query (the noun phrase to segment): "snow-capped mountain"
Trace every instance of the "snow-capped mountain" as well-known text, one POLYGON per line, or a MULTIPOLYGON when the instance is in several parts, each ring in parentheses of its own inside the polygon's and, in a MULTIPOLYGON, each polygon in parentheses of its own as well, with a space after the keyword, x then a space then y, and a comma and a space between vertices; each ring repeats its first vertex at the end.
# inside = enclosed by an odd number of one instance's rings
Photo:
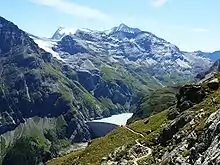
POLYGON ((106 30, 105 33, 108 34, 113 34, 118 32, 123 33, 121 32, 125 33, 136 34, 141 32, 141 30, 137 28, 133 28, 129 27, 126 25, 122 23, 121 25, 120 23, 120 25, 109 30, 106 30))
POLYGON ((57 40, 59 40, 63 37, 67 35, 73 35, 76 31, 78 29, 74 28, 69 28, 59 27, 52 37, 52 39, 57 40))
MULTIPOLYGON (((160 84, 165 85, 170 83, 174 83, 188 79, 192 79, 198 73, 205 70, 211 66, 213 62, 208 58, 197 53, 185 52, 181 51, 178 47, 167 41, 149 32, 141 30, 137 28, 131 28, 124 24, 120 24, 120 25, 109 30, 101 31, 95 31, 86 29, 82 29, 74 31, 69 31, 59 28, 52 37, 52 40, 44 41, 50 44, 52 52, 56 58, 70 64, 76 68, 80 68, 80 64, 84 63, 85 60, 89 61, 97 68, 104 66, 112 66, 123 67, 123 69, 128 70, 141 71, 143 73, 147 73, 154 77, 160 84)), ((41 47, 42 44, 40 40, 35 40, 41 47)), ((43 45, 42 49, 45 49, 43 45)))
POLYGON ((200 56, 204 57, 208 57, 209 58, 214 62, 215 62, 220 59, 220 50, 212 52, 206 52, 198 51, 194 53, 196 53, 200 56))

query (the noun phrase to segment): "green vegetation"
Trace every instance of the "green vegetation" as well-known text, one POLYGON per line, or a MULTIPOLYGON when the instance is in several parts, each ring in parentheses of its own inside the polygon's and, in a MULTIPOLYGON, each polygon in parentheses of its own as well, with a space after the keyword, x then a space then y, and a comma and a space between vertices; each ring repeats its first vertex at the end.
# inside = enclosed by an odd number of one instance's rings
POLYGON ((47 158, 47 160, 50 156, 48 152, 45 148, 46 144, 44 144, 40 139, 32 137, 30 138, 24 138, 17 141, 9 150, 4 158, 2 165, 16 165, 20 164, 25 165, 37 165, 45 159, 47 158))
POLYGON ((4 138, 0 136, 0 164, 2 164, 2 159, 5 155, 6 151, 7 153, 7 148, 5 139, 4 138))
POLYGON ((102 111, 104 109, 103 105, 94 97, 88 92, 84 92, 82 95, 82 100, 86 103, 84 104, 88 107, 94 108, 92 109, 96 110, 97 113, 100 113, 101 108, 99 107, 103 107, 102 111))
POLYGON ((103 79, 110 82, 114 84, 117 84, 117 81, 121 81, 129 87, 131 87, 138 94, 142 94, 147 93, 152 90, 161 86, 161 85, 157 83, 154 79, 150 79, 147 73, 142 77, 144 75, 140 75, 131 71, 126 71, 121 67, 113 67, 103 66, 99 69, 101 70, 103 79))
POLYGON ((76 160, 77 160, 79 155, 82 154, 83 150, 84 149, 81 149, 66 155, 59 158, 55 158, 46 163, 46 165, 73 165, 76 160))
POLYGON ((184 149, 186 150, 182 151, 181 155, 184 157, 186 157, 190 155, 191 154, 190 150, 184 149))
POLYGON ((137 135, 122 127, 121 127, 104 137, 93 140, 86 149, 82 152, 72 153, 73 157, 69 155, 66 156, 61 159, 57 159, 57 161, 55 161, 48 162, 48 165, 52 165, 54 163, 52 162, 57 162, 54 164, 62 164, 62 162, 65 162, 65 165, 79 164, 100 164, 102 157, 104 157, 108 156, 108 154, 112 152, 117 148, 123 145, 130 145, 134 144, 136 139, 140 138, 141 137, 137 135))
MULTIPOLYGON (((195 112, 194 115, 198 114, 201 111, 206 113, 198 120, 195 128, 194 128, 196 132, 201 133, 203 132, 205 124, 206 119, 208 118, 210 114, 220 109, 220 90, 214 91, 208 88, 207 84, 209 80, 204 81, 201 85, 209 94, 202 102, 196 105, 189 109, 187 110, 195 112)), ((186 130, 190 130, 192 129, 189 124, 186 124, 184 128, 186 130)), ((216 73, 214 77, 218 78, 220 81, 220 73, 216 73)))
POLYGON ((110 99, 106 98, 101 98, 99 99, 100 101, 106 108, 111 109, 115 108, 115 106, 110 99))
POLYGON ((191 83, 187 81, 191 80, 195 78, 192 78, 192 75, 184 75, 184 76, 179 72, 174 72, 172 73, 168 73, 164 74, 160 77, 157 78, 166 85, 175 84, 185 84, 185 82, 191 83))
POLYGON ((139 106, 137 110, 134 114, 131 119, 129 119, 128 123, 134 122, 134 121, 142 119, 150 116, 154 114, 162 111, 168 108, 176 103, 176 95, 179 89, 179 87, 178 87, 172 86, 174 87, 167 87, 155 90, 155 91, 145 97, 144 98, 139 106))
POLYGON ((104 75, 102 75, 105 80, 108 81, 115 82, 115 80, 121 80, 122 78, 122 74, 119 72, 117 72, 116 68, 106 67, 108 66, 104 66, 100 68, 103 74, 104 75))
MULTIPOLYGON (((159 157, 159 154, 163 153, 168 150, 170 150, 169 146, 166 147, 162 145, 158 144, 157 137, 161 137, 162 129, 175 121, 176 119, 169 121, 167 116, 168 114, 168 110, 161 111, 163 108, 167 108, 170 104, 170 99, 174 98, 177 92, 178 88, 172 87, 168 87, 171 89, 165 88, 158 90, 150 96, 142 103, 141 108, 149 107, 148 104, 152 106, 152 112, 150 117, 140 120, 136 121, 126 126, 135 132, 144 135, 144 137, 141 137, 137 134, 133 133, 124 127, 119 128, 113 132, 101 138, 93 140, 89 146, 83 151, 76 152, 72 153, 73 156, 69 155, 57 160, 54 164, 58 165, 63 163, 61 162, 72 162, 67 164, 100 164, 103 157, 107 156, 111 153, 117 148, 125 145, 127 150, 135 144, 135 140, 138 139, 142 143, 152 148, 153 152, 150 156, 139 161, 138 164, 157 164, 155 158, 159 157), (161 103, 160 108, 154 108, 157 104, 153 101, 156 99, 158 104, 161 103), (155 110, 156 114, 153 113, 155 110)), ((188 132, 195 130, 198 136, 203 135, 204 133, 205 122, 209 115, 214 112, 220 108, 220 90, 213 91, 207 88, 207 82, 210 80, 206 80, 202 85, 209 93, 201 102, 186 110, 182 113, 184 114, 190 112, 192 118, 195 117, 195 126, 191 127, 188 122, 183 128, 180 128, 179 132, 183 129, 188 132), (206 112, 198 118, 194 116, 202 112, 206 112)), ((183 157, 187 157, 191 154, 190 150, 186 149, 180 153, 183 157)), ((163 160, 162 164, 167 164, 168 160, 163 160)), ((119 156, 125 152, 127 151, 122 151, 119 156)), ((53 165, 52 161, 47 164, 53 165)), ((219 73, 216 77, 220 78, 219 73)), ((172 102, 172 106, 173 104, 176 102, 172 102)))
POLYGON ((107 155, 115 150, 113 149, 115 149, 123 145, 134 144, 136 139, 140 138, 139 137, 139 136, 132 133, 128 130, 125 128, 118 128, 118 129, 114 131, 106 136, 105 137, 93 140, 91 144, 85 149, 83 153, 79 155, 79 159, 77 161, 78 164, 88 164, 86 163, 95 164, 99 164, 101 161, 102 157, 104 157, 109 156, 107 155))
POLYGON ((58 130, 46 130, 44 134, 45 138, 51 142, 50 149, 49 147, 50 152, 53 156, 57 156, 60 149, 64 148, 69 146, 70 144, 68 140, 63 138, 63 135, 58 132, 58 130))
POLYGON ((161 129, 163 125, 168 123, 167 115, 167 111, 163 111, 150 117, 146 119, 137 121, 127 126, 133 130, 142 134, 145 136, 142 140, 144 140, 148 145, 152 145, 154 144, 153 140, 157 137, 158 137, 161 131, 161 129))
POLYGON ((61 158, 62 159, 58 158, 47 163, 49 164, 46 165, 60 165, 64 163, 65 161, 65 165, 78 164, 100 164, 102 158, 107 156, 117 148, 124 145, 128 147, 126 148, 128 149, 135 144, 135 140, 140 139, 145 142, 150 144, 153 138, 158 135, 159 131, 161 130, 161 126, 167 121, 167 117, 166 116, 167 112, 163 110, 163 112, 157 114, 153 116, 148 119, 142 120, 129 125, 129 129, 130 128, 135 131, 145 135, 145 138, 133 133, 127 129, 123 127, 121 127, 109 134, 104 137, 93 140, 89 145, 84 151, 74 152, 61 158), (150 133, 149 132, 148 134, 149 130, 151 130, 150 133))
POLYGON ((154 159, 152 155, 149 155, 149 156, 145 158, 140 160, 136 163, 138 163, 138 165, 146 165, 144 164, 150 165, 154 165, 155 163, 154 159))

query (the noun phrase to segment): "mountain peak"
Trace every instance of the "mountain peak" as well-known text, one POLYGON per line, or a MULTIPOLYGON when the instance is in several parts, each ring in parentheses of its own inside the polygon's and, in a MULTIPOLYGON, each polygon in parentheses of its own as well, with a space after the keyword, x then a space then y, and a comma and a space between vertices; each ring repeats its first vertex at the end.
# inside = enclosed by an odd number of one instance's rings
POLYGON ((127 28, 131 28, 130 27, 123 23, 122 23, 117 27, 121 29, 127 28))
POLYGON ((141 30, 137 28, 134 28, 130 27, 123 23, 122 23, 118 26, 113 28, 112 31, 113 32, 122 32, 129 33, 133 34, 141 32, 141 30))
POLYGON ((13 47, 20 46, 27 46, 27 45, 33 50, 37 50, 37 46, 34 42, 33 40, 28 37, 27 33, 18 28, 18 26, 2 17, 0 17, 0 41, 1 39, 0 46, 0 53, 4 53, 10 51, 13 47))
POLYGON ((67 35, 71 35, 76 34, 74 33, 78 30, 75 28, 65 28, 61 26, 56 30, 56 31, 52 37, 52 39, 59 40, 62 38, 67 35))

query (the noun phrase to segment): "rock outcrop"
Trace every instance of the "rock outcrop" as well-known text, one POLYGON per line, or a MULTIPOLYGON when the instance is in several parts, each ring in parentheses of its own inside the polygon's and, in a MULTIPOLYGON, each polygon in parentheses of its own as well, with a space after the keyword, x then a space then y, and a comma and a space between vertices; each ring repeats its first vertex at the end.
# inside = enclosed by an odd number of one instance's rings
POLYGON ((199 85, 186 85, 182 87, 177 95, 177 108, 181 111, 183 111, 190 108, 191 107, 195 104, 197 104, 201 102, 206 95, 205 90, 199 85))
POLYGON ((208 84, 207 84, 209 88, 213 90, 217 90, 219 88, 220 84, 219 80, 216 78, 208 82, 208 84))

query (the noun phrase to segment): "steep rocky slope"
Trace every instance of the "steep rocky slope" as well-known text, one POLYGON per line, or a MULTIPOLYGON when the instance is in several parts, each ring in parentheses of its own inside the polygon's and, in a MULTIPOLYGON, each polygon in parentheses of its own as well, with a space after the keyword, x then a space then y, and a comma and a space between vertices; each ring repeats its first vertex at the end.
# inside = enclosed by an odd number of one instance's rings
POLYGON ((220 51, 216 51, 211 53, 198 51, 197 53, 201 56, 210 58, 213 62, 217 61, 220 57, 220 51))
POLYGON ((119 128, 108 135, 102 138, 94 140, 87 148, 55 160, 48 162, 49 165, 60 164, 64 162, 67 164, 101 164, 105 165, 112 164, 171 164, 192 165, 196 164, 199 165, 218 164, 220 163, 219 146, 220 143, 219 138, 220 134, 219 130, 220 116, 219 117, 220 109, 220 74, 217 73, 199 85, 186 85, 181 87, 177 95, 177 103, 166 110, 145 119, 137 121, 124 127, 119 128))
MULTIPOLYGON (((149 32, 134 28, 129 27, 124 24, 120 24, 119 26, 105 31, 95 31, 87 29, 83 29, 68 33, 62 33, 58 30, 54 35, 57 36, 61 36, 58 41, 54 41, 53 45, 51 46, 53 50, 58 51, 61 57, 67 62, 71 61, 72 66, 73 65, 80 68, 79 63, 74 62, 76 58, 75 57, 77 54, 77 61, 83 61, 84 55, 85 53, 90 54, 93 56, 98 55, 103 57, 101 59, 97 57, 89 61, 99 70, 100 65, 106 64, 111 66, 118 65, 122 66, 126 70, 132 69, 134 71, 138 74, 143 75, 143 72, 148 73, 156 79, 160 83, 164 85, 170 85, 170 83, 174 83, 188 79, 193 77, 193 74, 203 71, 210 67, 212 63, 210 59, 198 53, 183 52, 176 46, 149 32)), ((86 58, 93 58, 90 56, 86 56, 86 58)))
MULTIPOLYGON (((86 126, 85 121, 110 115, 134 110, 140 98, 147 94, 166 85, 180 83, 193 79, 194 75, 210 66, 212 63, 209 59, 190 53, 182 52, 174 45, 148 32, 141 31, 140 29, 130 28, 123 24, 108 31, 102 31, 80 30, 66 33, 65 29, 59 29, 54 36, 54 39, 44 39, 28 34, 20 29, 12 23, 0 17, 0 104, 0 144, 1 148, 0 161, 5 157, 3 164, 8 164, 22 158, 26 159, 25 155, 18 152, 25 141, 32 145, 22 152, 29 153, 33 156, 41 156, 34 164, 44 161, 51 157, 56 156, 61 147, 76 142, 87 141, 91 139, 89 128, 86 126), (27 139, 23 137, 27 135, 27 139), (12 160, 14 156, 16 160, 12 160)), ((117 140, 111 149, 113 149, 120 146, 117 140)), ((130 131, 131 140, 135 137, 130 131)), ((106 152, 110 152, 107 147, 106 152)), ((130 132, 126 128, 126 132, 130 132)), ((122 142, 126 139, 126 135, 122 142)))
POLYGON ((70 66, 63 65, 54 58, 53 58, 51 54, 38 47, 38 45, 24 32, 15 25, 1 17, 0 18, 0 77, 0 132, 1 148, 0 161, 11 144, 23 136, 39 136, 44 140, 46 140, 45 134, 48 128, 58 135, 58 139, 65 140, 72 142, 90 141, 90 133, 85 121, 102 115, 103 111, 108 111, 108 109, 88 92, 82 85, 74 79, 75 75, 76 75, 70 66))
POLYGON ((206 73, 207 74, 213 73, 216 72, 220 72, 220 56, 218 59, 206 73))
POLYGON ((204 79, 209 77, 213 75, 214 73, 219 72, 220 72, 220 58, 219 56, 217 61, 215 61, 215 62, 210 68, 208 71, 199 73, 196 77, 196 78, 200 79, 204 79))
POLYGON ((149 32, 143 31, 139 29, 129 27, 124 24, 120 24, 119 26, 105 31, 97 31, 86 29, 71 30, 60 28, 56 31, 52 39, 42 39, 31 36, 39 46, 50 52, 63 63, 70 65, 75 69, 78 75, 77 80, 90 92, 99 100, 113 109, 123 110, 134 109, 138 99, 149 93, 155 89, 172 84, 182 83, 188 81, 193 80, 195 76, 202 71, 204 71, 211 66, 212 62, 209 58, 203 57, 196 53, 183 52, 176 46, 164 40, 149 32))

